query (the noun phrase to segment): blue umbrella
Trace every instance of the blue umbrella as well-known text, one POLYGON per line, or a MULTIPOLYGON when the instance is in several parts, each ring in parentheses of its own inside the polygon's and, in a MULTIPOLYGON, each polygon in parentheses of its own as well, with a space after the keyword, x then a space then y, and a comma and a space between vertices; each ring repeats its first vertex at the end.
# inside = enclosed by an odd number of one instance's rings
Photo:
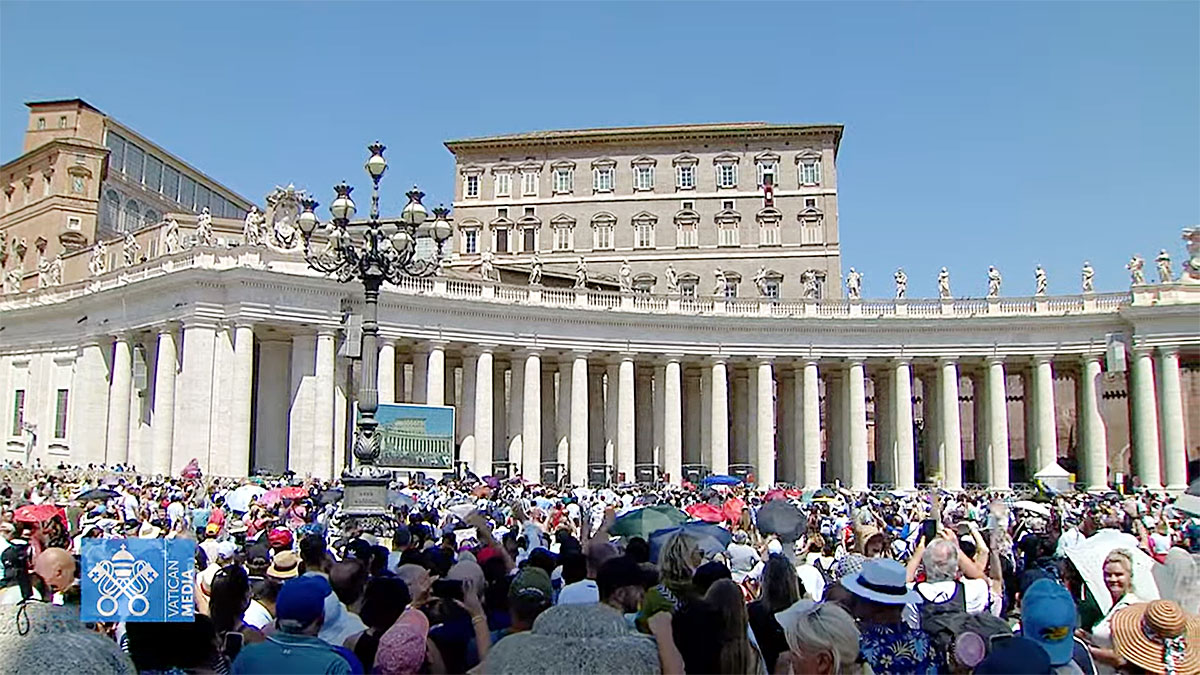
POLYGON ((730 486, 740 484, 744 481, 736 477, 728 475, 710 475, 703 480, 703 484, 706 486, 713 485, 726 485, 730 486))
POLYGON ((683 532, 688 534, 697 540, 702 551, 706 554, 720 553, 726 550, 732 539, 731 533, 720 525, 699 521, 692 521, 676 526, 657 530, 651 533, 649 538, 650 552, 650 560, 654 562, 658 561, 659 552, 667 540, 676 533, 683 532))

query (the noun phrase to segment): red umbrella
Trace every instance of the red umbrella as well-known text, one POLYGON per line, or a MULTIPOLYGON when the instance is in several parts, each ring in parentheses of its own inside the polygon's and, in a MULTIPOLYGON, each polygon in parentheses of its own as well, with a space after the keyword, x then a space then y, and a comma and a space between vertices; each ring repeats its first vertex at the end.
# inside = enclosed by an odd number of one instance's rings
POLYGON ((687 507, 685 510, 689 515, 702 521, 710 523, 720 523, 724 518, 721 509, 707 503, 696 503, 687 507))
POLYGON ((741 516, 742 511, 745 507, 744 501, 736 496, 726 501, 723 508, 723 512, 726 519, 733 523, 737 523, 741 516))
POLYGON ((296 486, 289 486, 281 488, 280 492, 280 497, 287 499, 300 499, 308 497, 308 491, 302 487, 296 486))
POLYGON ((52 504, 26 504, 16 509, 13 518, 15 522, 38 523, 44 522, 60 516, 65 520, 65 515, 60 508, 52 504))
POLYGON ((786 499, 786 495, 783 489, 775 488, 768 491, 764 496, 764 502, 768 502, 777 499, 786 499))

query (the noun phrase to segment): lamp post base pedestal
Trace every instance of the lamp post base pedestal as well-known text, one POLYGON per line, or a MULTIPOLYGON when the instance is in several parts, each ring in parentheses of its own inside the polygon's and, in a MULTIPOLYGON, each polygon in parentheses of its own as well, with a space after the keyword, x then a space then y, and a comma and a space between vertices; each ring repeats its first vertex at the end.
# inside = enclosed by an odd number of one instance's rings
POLYGON ((372 466, 360 466, 344 473, 342 478, 344 487, 341 515, 343 522, 343 529, 355 529, 374 532, 378 534, 389 534, 395 520, 388 507, 388 489, 392 479, 389 472, 379 470, 372 466))

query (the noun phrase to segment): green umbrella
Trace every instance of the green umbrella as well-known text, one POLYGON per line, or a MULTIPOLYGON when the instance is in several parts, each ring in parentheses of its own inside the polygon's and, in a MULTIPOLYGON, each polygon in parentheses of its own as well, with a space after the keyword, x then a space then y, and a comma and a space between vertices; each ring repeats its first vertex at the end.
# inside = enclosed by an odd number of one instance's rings
POLYGON ((657 530, 673 527, 682 524, 690 519, 688 515, 682 511, 669 505, 660 504, 635 509, 618 517, 610 531, 614 535, 629 537, 641 537, 648 541, 651 533, 657 530))

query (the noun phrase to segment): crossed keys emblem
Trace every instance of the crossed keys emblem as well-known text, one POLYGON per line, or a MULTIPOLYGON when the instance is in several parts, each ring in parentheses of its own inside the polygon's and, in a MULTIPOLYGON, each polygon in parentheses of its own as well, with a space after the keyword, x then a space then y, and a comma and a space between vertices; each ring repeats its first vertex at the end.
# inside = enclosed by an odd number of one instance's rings
POLYGON ((93 566, 87 575, 95 583, 100 594, 96 607, 98 613, 103 616, 111 616, 117 613, 120 599, 124 597, 128 599, 129 614, 139 617, 144 615, 151 609, 146 594, 158 574, 151 564, 143 560, 137 560, 122 543, 120 550, 114 554, 110 560, 101 560, 93 566))

